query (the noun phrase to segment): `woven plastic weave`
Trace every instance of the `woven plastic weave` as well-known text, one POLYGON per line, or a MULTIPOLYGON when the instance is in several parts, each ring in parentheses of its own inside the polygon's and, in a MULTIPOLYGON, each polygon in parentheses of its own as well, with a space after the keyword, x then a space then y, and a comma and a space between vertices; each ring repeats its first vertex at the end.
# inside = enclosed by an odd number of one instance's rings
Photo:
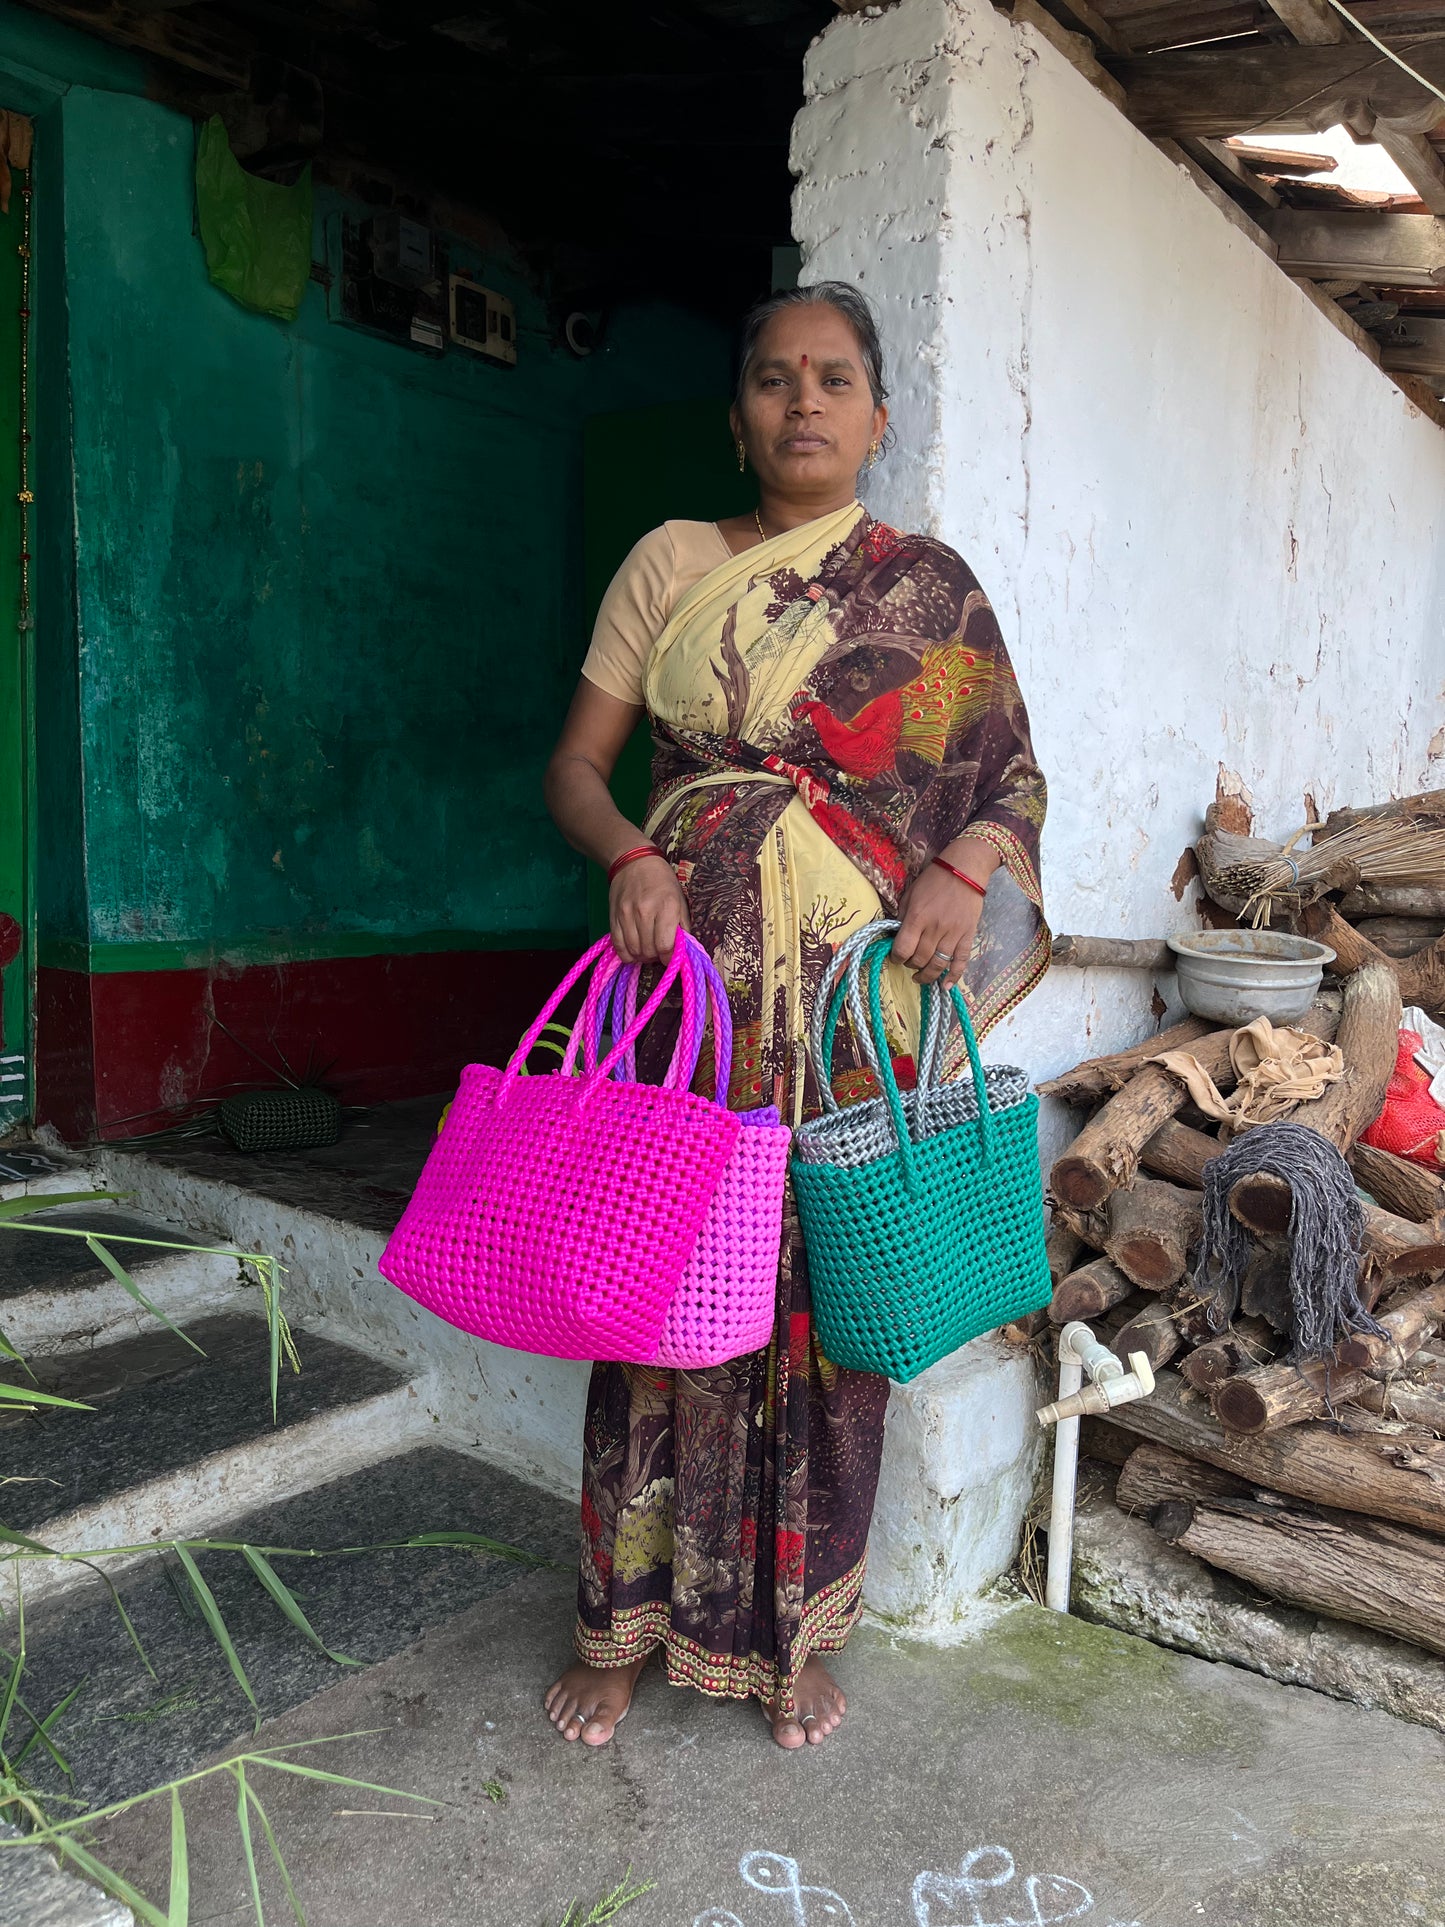
MULTIPOLYGON (((641 1360, 655 1355, 668 1309, 740 1133, 739 1118, 691 1091, 612 1081, 611 1072, 653 1016, 682 971, 684 952, 676 950, 651 998, 602 1062, 588 1074, 520 1075, 520 1067, 567 992, 612 951, 604 938, 568 973, 504 1070, 470 1065, 409 1204, 379 1263, 383 1276, 453 1325, 516 1349, 566 1358, 641 1360)), ((683 1034, 702 1030, 696 995, 683 979, 683 1034)))
POLYGON ((330 1092, 316 1087, 292 1087, 274 1091, 254 1092, 227 1098, 218 1105, 217 1117, 220 1131, 241 1151, 298 1149, 325 1146, 337 1142, 341 1129, 340 1101, 330 1092))
POLYGON ((830 1000, 820 996, 809 1046, 827 1110, 798 1131, 791 1171, 809 1259, 815 1325, 823 1352, 837 1363, 905 1382, 981 1333, 1042 1307, 1051 1298, 1037 1144, 1037 1102, 1017 1068, 984 1073, 966 1006, 956 989, 949 1000, 924 986, 924 1040, 913 1104, 900 1095, 884 1037, 879 984, 897 923, 883 921, 855 934, 838 954, 841 976, 830 1000), (840 1111, 830 1088, 832 1045, 845 1000, 849 1000, 853 1025, 885 1094, 840 1111), (961 1101, 962 1089, 938 1081, 951 1014, 958 1016, 972 1066, 972 1116, 961 1101))
MULTIPOLYGON (((769 1344, 776 1319, 777 1277, 790 1133, 773 1106, 742 1114, 739 1136, 665 1319, 658 1348, 647 1362, 673 1368, 699 1368, 724 1363, 769 1344)), ((731 1060, 732 1025, 725 987, 709 955, 689 935, 683 944, 698 1001, 712 1000, 716 1102, 725 1104, 731 1060)), ((617 972, 612 988, 613 1030, 626 1030, 637 994, 638 972, 630 967, 617 972)), ((680 1041, 664 1080, 666 1088, 685 1089, 691 1086, 702 1041, 699 1036, 684 1055, 680 1041)), ((586 1031, 594 1052, 599 1050, 604 1010, 601 1001, 586 1031)), ((629 1052, 615 1075, 635 1075, 629 1052)))

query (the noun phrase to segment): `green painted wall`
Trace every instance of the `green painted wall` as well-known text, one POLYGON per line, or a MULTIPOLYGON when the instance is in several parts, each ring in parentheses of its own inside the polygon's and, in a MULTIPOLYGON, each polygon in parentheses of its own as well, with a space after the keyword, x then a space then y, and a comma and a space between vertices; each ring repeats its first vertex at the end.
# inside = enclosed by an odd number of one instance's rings
MULTIPOLYGON (((309 955, 424 937, 437 943, 571 938, 585 923, 582 870, 544 819, 540 770, 585 647, 582 484, 585 422, 594 415, 726 393, 727 341, 713 326, 667 309, 618 315, 604 350, 583 362, 551 347, 540 302, 508 264, 452 252, 518 300, 522 365, 504 372, 453 353, 437 362, 327 320, 325 291, 314 283, 292 327, 245 312, 208 283, 193 226, 193 124, 135 94, 132 67, 97 70, 95 43, 42 26, 23 51, 54 73, 81 47, 86 65, 47 114, 49 249, 64 245, 64 311, 50 315, 44 400, 53 484, 67 444, 73 464, 73 529, 58 489, 44 523, 53 643, 41 736, 43 957, 119 969, 144 945, 156 963, 294 943, 309 955), (74 627, 61 636, 72 571, 74 627)), ((0 5, 0 79, 16 49, 5 30, 35 19, 0 5)), ((333 200, 318 193, 317 257, 333 200)))

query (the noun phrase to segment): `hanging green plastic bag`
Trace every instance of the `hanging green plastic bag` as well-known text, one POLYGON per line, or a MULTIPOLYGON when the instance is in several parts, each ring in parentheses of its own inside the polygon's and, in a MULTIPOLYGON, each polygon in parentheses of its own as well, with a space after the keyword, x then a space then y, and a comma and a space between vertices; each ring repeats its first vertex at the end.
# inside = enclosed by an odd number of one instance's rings
POLYGON ((200 231, 210 280, 243 306, 290 322, 297 318, 310 272, 312 237, 312 185, 309 165, 294 186, 281 185, 248 174, 232 155, 222 119, 216 115, 202 129, 196 164, 196 189, 200 231))

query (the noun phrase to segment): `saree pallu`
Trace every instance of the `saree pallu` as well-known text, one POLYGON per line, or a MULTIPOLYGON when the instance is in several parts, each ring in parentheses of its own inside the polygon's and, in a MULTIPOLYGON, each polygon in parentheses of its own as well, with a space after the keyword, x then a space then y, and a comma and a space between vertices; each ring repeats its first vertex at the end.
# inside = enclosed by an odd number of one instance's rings
MULTIPOLYGON (((687 896, 693 933, 711 952, 729 990, 735 1027, 730 1102, 739 1111, 773 1103, 795 1124, 821 1106, 806 1052, 807 1022, 837 946, 865 922, 894 913, 909 879, 965 829, 1000 854, 965 987, 980 1035, 1027 994, 1048 964, 1036 856, 1046 797, 1014 676, 988 603, 962 560, 944 545, 887 529, 854 504, 724 562, 683 597, 649 656, 644 691, 657 745, 648 831, 674 864, 687 896)), ((660 1646, 669 1678, 717 1695, 793 1703, 793 1684, 808 1654, 841 1648, 861 1611, 866 1544, 882 1448, 888 1381, 835 1366, 818 1351, 811 1320, 806 1250, 788 1197, 774 1337, 769 1349, 702 1372, 607 1364, 593 1368, 585 1428, 577 1652, 591 1665, 623 1665, 660 1646)), ((889 963, 883 1001, 891 1053, 904 1065, 916 1052, 919 998, 909 973, 889 963)), ((832 1085, 843 1103, 873 1094, 875 1083, 841 1026, 832 1085)), ((668 1041, 659 1034, 641 1073, 660 1078, 668 1041)))

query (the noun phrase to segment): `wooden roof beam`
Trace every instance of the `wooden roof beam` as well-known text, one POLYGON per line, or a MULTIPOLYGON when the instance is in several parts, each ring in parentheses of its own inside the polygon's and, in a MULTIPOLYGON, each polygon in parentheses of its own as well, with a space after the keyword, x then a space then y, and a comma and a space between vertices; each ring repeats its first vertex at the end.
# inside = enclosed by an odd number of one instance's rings
POLYGON ((1341 43, 1345 38, 1345 22, 1327 0, 1266 0, 1267 4, 1289 30, 1296 42, 1306 45, 1329 45, 1341 43))
MULTIPOLYGON (((1433 215, 1445 218, 1445 163, 1424 132, 1412 124, 1419 116, 1403 122, 1377 117, 1374 123, 1373 138, 1387 153, 1433 215)), ((1439 112, 1445 115, 1445 106, 1439 112)), ((1437 116, 1431 113, 1432 122, 1437 116)))
POLYGON ((1374 286, 1429 289, 1445 286, 1445 222, 1431 215, 1279 208, 1260 211, 1258 222, 1277 244, 1280 268, 1292 276, 1328 280, 1364 282, 1374 286))
MULTIPOLYGON (((1251 45, 1168 50, 1126 59, 1108 58, 1105 64, 1126 90, 1130 118, 1151 138, 1225 138, 1246 129, 1275 133, 1308 132, 1357 116, 1362 108, 1377 117, 1407 118, 1429 107, 1433 97, 1389 59, 1357 40, 1329 46, 1251 45)), ((1436 85, 1445 84, 1445 41, 1402 38, 1396 44, 1411 64, 1436 85)))

